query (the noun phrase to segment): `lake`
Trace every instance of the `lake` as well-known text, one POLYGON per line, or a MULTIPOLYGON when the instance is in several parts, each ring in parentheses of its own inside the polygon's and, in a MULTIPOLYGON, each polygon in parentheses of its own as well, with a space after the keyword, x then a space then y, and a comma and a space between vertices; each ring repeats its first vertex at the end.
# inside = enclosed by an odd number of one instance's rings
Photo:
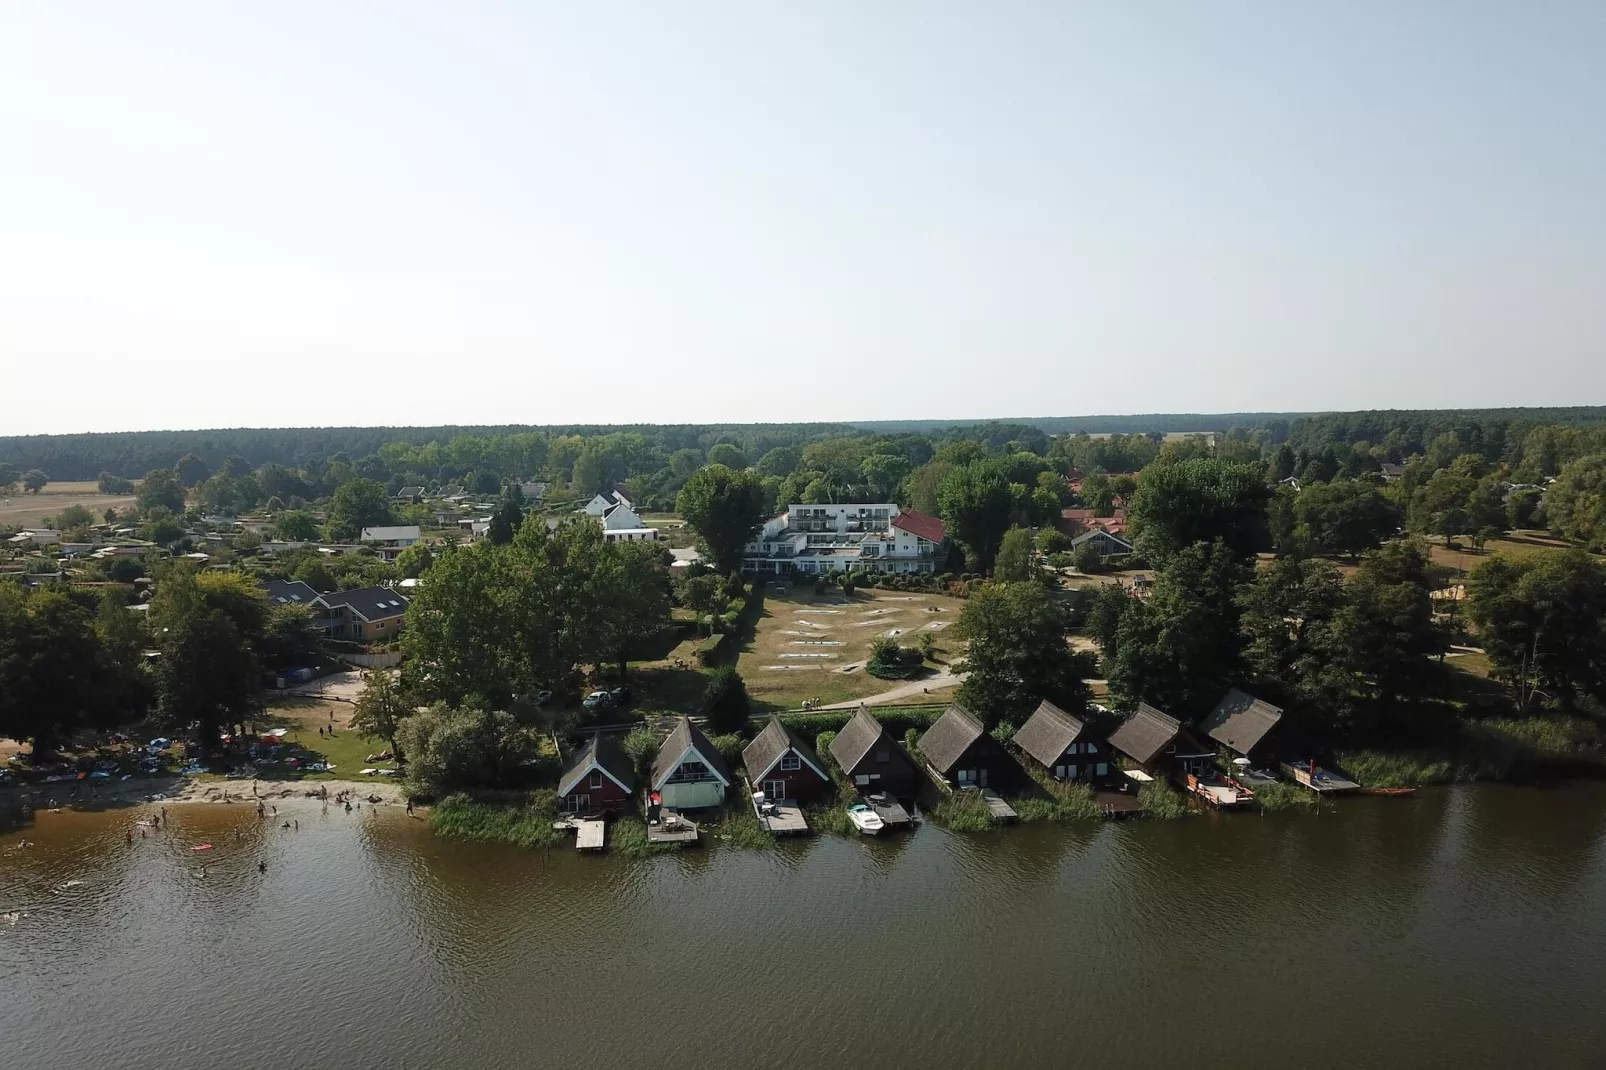
POLYGON ((1157 1066, 1417 1067, 1600 1066, 1606 1058, 1606 784, 1456 787, 1409 799, 1348 799, 1320 814, 1202 815, 1179 821, 1021 827, 965 836, 929 826, 884 842, 821 838, 757 853, 711 847, 637 862, 555 848, 547 854, 446 841, 399 814, 297 808, 300 830, 283 830, 242 807, 170 806, 171 829, 128 846, 124 837, 139 811, 51 814, 0 839, 0 911, 23 915, 0 925, 0 1063, 13 1070, 66 1068, 497 1067, 757 1067, 788 1064, 905 1067, 1157 1066))

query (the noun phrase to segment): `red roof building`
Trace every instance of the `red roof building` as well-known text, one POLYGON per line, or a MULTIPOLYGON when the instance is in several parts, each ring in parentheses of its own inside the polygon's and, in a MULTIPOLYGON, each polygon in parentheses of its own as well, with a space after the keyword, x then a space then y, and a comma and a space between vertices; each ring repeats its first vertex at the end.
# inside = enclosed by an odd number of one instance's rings
POLYGON ((907 532, 934 544, 941 544, 945 537, 945 527, 939 519, 911 509, 904 509, 890 521, 891 527, 907 532))

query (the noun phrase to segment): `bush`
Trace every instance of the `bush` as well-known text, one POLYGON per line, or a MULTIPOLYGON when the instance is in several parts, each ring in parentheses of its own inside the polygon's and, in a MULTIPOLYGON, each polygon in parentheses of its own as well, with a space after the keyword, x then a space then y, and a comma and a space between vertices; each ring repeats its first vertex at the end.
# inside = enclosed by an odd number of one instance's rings
POLYGON ((837 733, 829 730, 818 733, 815 738, 815 752, 824 761, 829 761, 830 746, 836 737, 837 733))
POLYGON ((645 777, 660 744, 657 734, 644 725, 631 730, 622 740, 622 748, 631 761, 638 776, 645 777))
POLYGON ((534 848, 547 846, 554 842, 557 834, 552 827, 555 814, 555 791, 538 789, 519 801, 497 802, 480 802, 463 793, 449 795, 432 806, 429 812, 430 829, 436 834, 470 840, 534 848))
POLYGON ((1180 794, 1174 791, 1163 781, 1156 779, 1142 784, 1138 793, 1138 800, 1144 812, 1153 818, 1171 819, 1183 816, 1187 811, 1186 803, 1180 794))
POLYGON ((923 666, 924 658, 919 650, 902 647, 889 637, 878 637, 871 643, 871 656, 865 669, 870 675, 883 679, 909 679, 916 675, 923 666))
POLYGON ((740 765, 745 742, 741 734, 731 733, 711 737, 709 741, 720 755, 733 767, 740 765))
POLYGON ((815 595, 824 595, 826 591, 826 580, 823 576, 819 576, 814 581, 813 588, 815 595))
POLYGON ((1062 784, 1056 782, 1045 786, 1047 797, 1033 796, 1015 800, 1012 804, 1022 822, 1041 821, 1061 821, 1098 819, 1103 816, 1093 800, 1091 788, 1084 784, 1062 784))
POLYGON ((976 791, 956 791, 943 795, 928 812, 932 819, 953 830, 970 832, 985 831, 992 827, 992 819, 981 793, 976 791))
POLYGON ((724 667, 711 674, 703 695, 702 707, 710 729, 717 735, 741 732, 746 726, 750 710, 750 701, 742 678, 732 667, 724 667))
POLYGON ((726 635, 721 633, 709 637, 698 644, 694 650, 694 654, 702 665, 708 666, 716 659, 725 642, 726 635))
POLYGON ((856 587, 855 582, 851 579, 843 579, 841 586, 843 594, 850 597, 854 594, 856 587))
POLYGON ((905 730, 904 737, 904 745, 911 755, 915 754, 918 748, 918 742, 921 735, 922 734, 918 728, 911 726, 905 730))

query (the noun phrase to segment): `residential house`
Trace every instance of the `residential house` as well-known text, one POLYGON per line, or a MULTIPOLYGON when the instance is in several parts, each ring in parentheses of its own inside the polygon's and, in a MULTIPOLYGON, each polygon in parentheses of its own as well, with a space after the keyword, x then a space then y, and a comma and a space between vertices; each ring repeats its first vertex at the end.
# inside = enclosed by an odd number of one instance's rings
POLYGON ((590 516, 601 517, 612 508, 619 505, 623 505, 628 509, 632 509, 632 504, 626 496, 617 490, 600 492, 579 510, 590 516))
POLYGON ((1085 546, 1090 546, 1102 557, 1118 557, 1133 554, 1133 545, 1126 540, 1106 530, 1095 528, 1075 537, 1071 541, 1071 552, 1077 552, 1085 546))
POLYGON ((299 605, 310 609, 327 607, 319 593, 307 583, 301 581, 279 580, 269 580, 258 585, 264 590, 267 600, 273 605, 299 605))
POLYGON ((361 530, 359 542, 388 547, 403 548, 410 546, 419 541, 421 537, 421 531, 418 525, 407 525, 403 526, 386 526, 366 527, 361 530))
POLYGON ((1124 538, 1127 524, 1125 509, 1116 508, 1110 516, 1097 516, 1092 509, 1082 508, 1063 509, 1055 525, 1060 532, 1073 538, 1085 532, 1096 530, 1101 530, 1115 536, 1124 538))
POLYGON ((779 575, 859 570, 890 573, 935 572, 944 562, 946 533, 941 520, 891 503, 875 504, 789 505, 786 512, 767 521, 744 549, 743 571, 754 574, 779 575))
POLYGON ((1385 481, 1395 481, 1401 479, 1403 476, 1405 465, 1388 462, 1383 462, 1380 466, 1381 473, 1385 481))
POLYGON ((1039 763, 1054 779, 1064 781, 1090 781, 1101 780, 1110 775, 1113 768, 1113 759, 1107 744, 1097 738, 1080 719, 1064 711, 1045 699, 1015 734, 1013 740, 1021 751, 1039 763))
POLYGON ((526 505, 538 506, 542 504, 549 485, 545 482, 527 481, 520 483, 520 490, 526 505))
POLYGON ((805 742, 773 715, 769 723, 743 750, 743 763, 753 790, 764 793, 766 799, 805 802, 819 798, 831 786, 831 779, 818 756, 805 742))
POLYGON ((835 736, 830 744, 830 753, 856 788, 864 794, 883 792, 898 798, 912 798, 916 793, 922 778, 914 760, 869 711, 867 707, 861 705, 853 716, 835 736))
POLYGON ((461 498, 465 496, 464 486, 453 484, 441 486, 437 491, 435 496, 442 500, 449 500, 461 498))
POLYGON ((681 574, 693 564, 703 560, 702 554, 694 548, 671 548, 670 553, 673 559, 669 567, 672 574, 681 574))
POLYGON ((8 540, 12 544, 20 546, 25 545, 40 547, 59 544, 61 540, 60 530, 43 528, 22 529, 8 540))
POLYGON ((630 810, 634 786, 634 776, 631 762, 616 742, 594 731, 583 747, 577 752, 560 779, 557 795, 559 810, 572 814, 591 815, 630 810))
POLYGON ((485 536, 488 532, 492 516, 483 516, 478 518, 468 517, 461 518, 456 521, 459 531, 468 535, 470 541, 477 541, 485 536))
POLYGON ((399 502, 404 502, 412 504, 419 504, 423 499, 425 489, 421 486, 408 486, 400 488, 391 500, 399 502))
POLYGON ((1283 715, 1282 709, 1233 688, 1223 697, 1202 727, 1208 736, 1241 757, 1253 760, 1268 736, 1276 727, 1283 715))
POLYGON ((954 787, 987 787, 1002 791, 1017 788, 1025 772, 987 730, 981 721, 957 703, 951 703, 940 718, 920 738, 918 746, 921 755, 937 774, 954 787))
POLYGON ((358 641, 386 642, 394 639, 401 632, 408 599, 392 589, 383 587, 369 587, 325 594, 319 597, 327 610, 327 615, 318 622, 330 637, 358 641))
POLYGON ((651 773, 651 789, 663 806, 672 809, 698 809, 718 806, 723 802, 726 790, 733 784, 732 774, 727 764, 705 735, 683 715, 656 754, 651 773))
POLYGON ((1144 703, 1140 703, 1135 711, 1108 739, 1112 747, 1154 778, 1183 780, 1189 774, 1204 774, 1214 766, 1214 753, 1206 747, 1179 721, 1144 703))

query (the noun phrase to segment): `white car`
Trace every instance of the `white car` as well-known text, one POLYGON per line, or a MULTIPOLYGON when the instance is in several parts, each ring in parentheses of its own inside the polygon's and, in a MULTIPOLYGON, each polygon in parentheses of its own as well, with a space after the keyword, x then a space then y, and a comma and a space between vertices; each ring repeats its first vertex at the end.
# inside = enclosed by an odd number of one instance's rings
POLYGON ((850 820, 861 833, 868 835, 875 835, 882 831, 885 826, 883 819, 870 807, 863 803, 856 803, 849 806, 847 812, 850 820))

